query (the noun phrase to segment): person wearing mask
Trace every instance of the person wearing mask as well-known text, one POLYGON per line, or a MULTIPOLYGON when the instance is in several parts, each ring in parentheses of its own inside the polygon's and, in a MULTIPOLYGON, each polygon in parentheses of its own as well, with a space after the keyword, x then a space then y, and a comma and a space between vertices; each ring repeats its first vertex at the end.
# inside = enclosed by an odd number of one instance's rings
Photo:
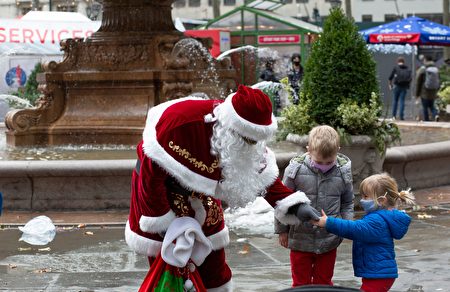
POLYGON ((411 221, 410 216, 397 208, 399 202, 414 205, 414 196, 408 191, 399 191, 395 179, 386 173, 371 175, 361 182, 359 189, 361 196, 360 204, 366 213, 363 218, 353 221, 326 215, 322 209, 322 216, 319 221, 312 220, 312 224, 324 228, 329 232, 348 239, 353 240, 352 257, 354 276, 362 278, 362 285, 359 290, 366 292, 388 292, 398 277, 398 271, 395 253, 394 240, 399 240, 405 236, 411 221))
MULTIPOLYGON (((311 206, 317 210, 323 209, 331 216, 350 220, 353 218, 354 200, 351 166, 351 162, 349 158, 338 152, 340 148, 340 138, 335 129, 326 125, 321 125, 310 130, 307 149, 309 151, 292 159, 285 171, 283 181, 285 185, 293 190, 303 190, 310 201, 311 206)), ((275 233, 279 234, 279 242, 281 246, 290 249, 291 272, 293 281, 292 287, 315 284, 322 285, 333 285, 332 281, 338 245, 342 242, 342 238, 314 226, 309 222, 299 222, 294 225, 281 224, 275 217, 275 233)))
POLYGON ((303 68, 301 64, 301 58, 300 54, 296 53, 294 53, 291 57, 292 66, 288 73, 288 80, 293 92, 293 102, 294 104, 298 104, 299 100, 299 95, 304 72, 303 68))

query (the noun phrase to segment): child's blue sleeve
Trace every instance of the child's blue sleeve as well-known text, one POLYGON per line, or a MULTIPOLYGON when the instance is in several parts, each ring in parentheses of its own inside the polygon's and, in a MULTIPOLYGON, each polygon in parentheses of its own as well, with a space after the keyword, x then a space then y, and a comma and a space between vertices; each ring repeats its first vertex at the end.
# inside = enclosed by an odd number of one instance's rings
POLYGON ((354 221, 342 219, 338 218, 328 217, 326 224, 326 230, 329 232, 348 239, 362 241, 366 241, 375 242, 379 241, 384 229, 386 228, 384 221, 374 220, 374 216, 370 216, 359 220, 354 221))

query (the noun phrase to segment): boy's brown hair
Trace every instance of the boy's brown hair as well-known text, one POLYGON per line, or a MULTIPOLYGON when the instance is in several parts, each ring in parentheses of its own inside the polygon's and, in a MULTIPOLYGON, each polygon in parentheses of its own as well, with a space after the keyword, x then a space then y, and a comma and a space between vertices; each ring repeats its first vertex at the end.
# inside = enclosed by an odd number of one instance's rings
POLYGON ((309 133, 308 148, 308 152, 315 152, 321 155, 322 157, 327 158, 336 155, 339 150, 340 146, 340 138, 336 130, 331 127, 327 125, 315 126, 309 133))

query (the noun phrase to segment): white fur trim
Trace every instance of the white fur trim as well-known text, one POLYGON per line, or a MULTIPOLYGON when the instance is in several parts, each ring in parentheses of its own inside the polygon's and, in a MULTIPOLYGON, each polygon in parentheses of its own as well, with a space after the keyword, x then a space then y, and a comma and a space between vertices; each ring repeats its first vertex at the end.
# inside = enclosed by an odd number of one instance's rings
POLYGON ((188 100, 203 100, 200 98, 196 98, 188 97, 166 102, 151 108, 148 113, 146 124, 143 134, 143 148, 145 154, 158 164, 186 188, 213 196, 218 182, 214 180, 205 177, 194 172, 179 162, 166 152, 162 146, 158 142, 156 136, 156 130, 155 128, 162 115, 167 108, 176 103, 188 100))
POLYGON ((128 246, 136 252, 150 257, 155 257, 160 251, 162 246, 162 242, 150 239, 142 236, 132 231, 129 225, 129 223, 127 220, 125 231, 125 239, 128 246))
POLYGON ((266 167, 261 173, 258 179, 263 183, 264 187, 264 189, 267 189, 277 178, 279 174, 279 169, 276 162, 276 157, 274 153, 268 148, 266 148, 266 152, 265 156, 267 165, 266 167))
POLYGON ((169 227, 164 237, 161 251, 161 255, 164 261, 169 264, 180 268, 185 267, 190 258, 198 267, 202 264, 207 256, 212 252, 212 244, 203 233, 201 225, 194 218, 188 217, 181 217, 174 220, 169 227))
POLYGON ((233 283, 231 279, 229 279, 231 280, 221 286, 216 288, 211 288, 207 289, 207 292, 232 292, 233 290, 233 283))
POLYGON ((235 93, 231 93, 226 99, 223 104, 220 105, 221 109, 220 119, 221 123, 228 126, 243 136, 252 139, 256 141, 266 140, 274 134, 277 129, 277 121, 274 115, 271 116, 272 123, 266 126, 264 125, 260 125, 250 122, 238 115, 234 108, 232 104, 232 99, 235 95, 235 93))
POLYGON ((230 242, 229 235, 229 231, 226 225, 221 231, 212 235, 208 236, 208 239, 211 241, 213 250, 219 250, 228 246, 229 242, 230 242))
POLYGON ((195 212, 195 219, 200 223, 198 224, 203 225, 206 219, 206 211, 203 205, 201 200, 197 198, 189 197, 189 199, 188 199, 192 208, 195 212))
POLYGON ((168 210, 170 211, 168 212, 162 216, 156 217, 141 216, 139 222, 140 229, 145 232, 154 233, 158 233, 166 231, 171 223, 176 217, 175 213, 171 210, 168 210))
POLYGON ((274 212, 275 217, 282 223, 286 225, 295 225, 300 223, 300 221, 295 215, 291 214, 287 214, 288 208, 299 203, 305 203, 309 204, 310 202, 309 198, 302 192, 298 191, 279 201, 277 201, 276 206, 274 212))

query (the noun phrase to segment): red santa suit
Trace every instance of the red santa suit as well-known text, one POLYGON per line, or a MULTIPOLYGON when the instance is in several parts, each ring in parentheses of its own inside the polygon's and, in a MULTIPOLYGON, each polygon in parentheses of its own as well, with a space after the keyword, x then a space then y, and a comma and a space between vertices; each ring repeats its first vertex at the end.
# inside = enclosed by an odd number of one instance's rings
MULTIPOLYGON (((217 199, 222 177, 219 158, 211 153, 211 139, 215 122, 214 107, 220 106, 227 125, 242 136, 255 141, 265 140, 275 132, 277 127, 270 100, 261 90, 240 86, 237 92, 228 96, 226 100, 206 100, 190 97, 163 103, 150 109, 143 134, 143 140, 137 147, 138 162, 137 167, 133 173, 129 219, 126 226, 125 236, 127 244, 137 252, 153 258, 160 252, 165 234, 174 220, 181 217, 191 217, 197 221, 202 231, 211 244, 212 252, 203 260, 198 262, 197 267, 205 287, 210 291, 231 291, 231 271, 226 263, 224 249, 229 243, 228 229, 225 225, 221 200, 217 199)), ((275 209, 275 216, 285 224, 297 223, 298 219, 293 215, 287 214, 288 207, 309 201, 304 193, 293 191, 284 186, 278 177, 278 169, 273 152, 267 149, 264 165, 256 178, 250 178, 259 182, 264 187, 261 191, 266 199, 275 209)))

